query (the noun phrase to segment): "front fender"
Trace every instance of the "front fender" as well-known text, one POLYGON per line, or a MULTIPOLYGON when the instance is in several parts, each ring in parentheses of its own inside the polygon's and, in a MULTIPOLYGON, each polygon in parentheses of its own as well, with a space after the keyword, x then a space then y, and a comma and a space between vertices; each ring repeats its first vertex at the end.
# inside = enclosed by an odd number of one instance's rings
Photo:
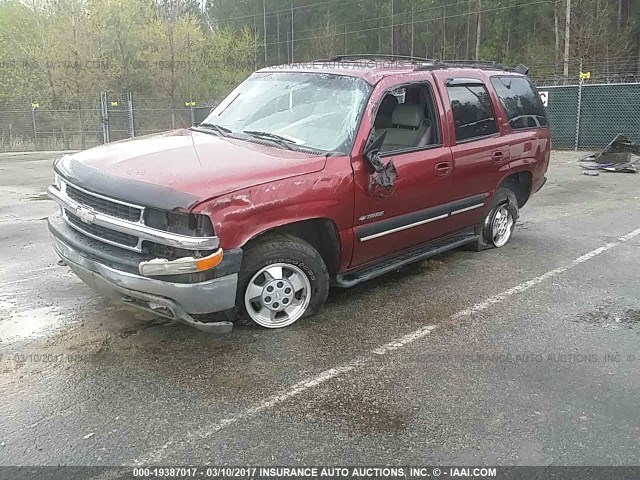
POLYGON ((326 168, 322 171, 258 185, 210 200, 195 207, 192 211, 209 215, 212 220, 215 233, 220 239, 221 246, 226 249, 242 247, 251 239, 269 230, 292 223, 319 218, 326 218, 334 222, 339 232, 350 229, 352 224, 354 206, 353 175, 350 163, 347 158, 343 162, 337 157, 328 159, 326 168))

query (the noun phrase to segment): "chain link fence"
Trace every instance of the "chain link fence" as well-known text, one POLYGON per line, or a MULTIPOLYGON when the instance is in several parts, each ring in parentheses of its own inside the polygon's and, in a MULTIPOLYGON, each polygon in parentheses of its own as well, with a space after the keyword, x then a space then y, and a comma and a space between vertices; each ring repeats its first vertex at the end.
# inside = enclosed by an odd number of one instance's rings
MULTIPOLYGON (((20 101, 0 102, 0 151, 79 150, 106 143, 164 131, 187 127, 201 122, 215 105, 213 101, 202 103, 186 102, 184 107, 167 106, 166 101, 144 97, 139 98, 129 93, 119 95, 102 93, 98 98, 67 105, 56 104, 55 108, 43 103, 20 101)), ((546 101, 551 130, 553 149, 590 150, 602 148, 619 133, 627 135, 630 139, 640 143, 640 82, 622 83, 596 83, 592 80, 581 84, 567 85, 550 85, 546 82, 536 82, 540 93, 546 101)))
POLYGON ((585 83, 576 85, 553 86, 538 86, 538 90, 547 103, 547 111, 551 128, 552 144, 554 149, 591 150, 600 149, 607 145, 617 134, 622 133, 632 140, 640 143, 640 83, 604 84, 585 83))
POLYGON ((73 104, 62 105, 58 102, 50 104, 20 99, 0 100, 0 152, 56 150, 80 150, 107 143, 149 134, 180 128, 188 127, 201 122, 210 112, 216 102, 197 103, 188 101, 184 107, 171 107, 166 105, 166 100, 143 98, 138 99, 130 93, 120 94, 111 94, 103 93, 97 98, 73 104))
POLYGON ((211 110, 206 107, 167 108, 152 99, 144 98, 136 98, 134 103, 135 135, 145 135, 161 131, 165 131, 188 127, 203 120, 203 118, 195 118, 201 116, 196 114, 203 110, 207 113, 211 110))
POLYGON ((103 143, 100 136, 101 124, 98 106, 86 103, 78 105, 73 108, 64 108, 48 106, 37 103, 21 104, 17 102, 11 104, 0 104, 0 151, 60 150, 88 148, 103 143))

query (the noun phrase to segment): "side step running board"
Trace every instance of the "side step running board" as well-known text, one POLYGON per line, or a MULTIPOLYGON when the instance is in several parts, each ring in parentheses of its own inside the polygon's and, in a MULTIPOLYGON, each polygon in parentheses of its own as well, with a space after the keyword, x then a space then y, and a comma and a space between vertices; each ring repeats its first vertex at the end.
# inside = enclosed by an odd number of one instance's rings
POLYGON ((428 245, 419 249, 414 249, 408 252, 385 259, 373 265, 369 265, 364 267, 337 275, 332 282, 333 286, 344 288, 348 288, 377 277, 396 270, 409 264, 414 263, 476 241, 478 236, 470 233, 469 234, 459 235, 437 242, 428 245))

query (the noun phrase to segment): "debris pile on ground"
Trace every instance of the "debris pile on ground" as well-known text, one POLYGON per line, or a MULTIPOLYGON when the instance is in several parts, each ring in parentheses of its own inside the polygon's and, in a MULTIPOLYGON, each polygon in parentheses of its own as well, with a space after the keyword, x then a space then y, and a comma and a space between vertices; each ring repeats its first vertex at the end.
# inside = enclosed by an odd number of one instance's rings
POLYGON ((613 172, 628 173, 637 173, 640 162, 640 146, 622 134, 618 134, 601 152, 581 158, 578 162, 586 162, 581 166, 584 174, 593 174, 590 172, 601 170, 613 172))

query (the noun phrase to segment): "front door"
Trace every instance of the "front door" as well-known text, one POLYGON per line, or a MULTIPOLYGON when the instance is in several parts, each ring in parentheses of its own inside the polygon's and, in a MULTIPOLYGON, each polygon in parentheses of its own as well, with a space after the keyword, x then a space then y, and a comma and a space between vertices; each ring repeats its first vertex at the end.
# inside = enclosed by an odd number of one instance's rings
POLYGON ((361 156, 354 157, 355 199, 355 240, 354 253, 351 266, 355 267, 442 236, 450 232, 452 228, 446 205, 451 198, 453 170, 453 162, 450 147, 444 147, 440 101, 433 94, 431 83, 423 78, 422 82, 415 82, 396 89, 381 82, 374 94, 375 105, 383 105, 385 120, 373 113, 367 120, 375 137, 386 131, 386 138, 381 150, 381 162, 386 163, 392 161, 397 172, 397 177, 389 191, 372 185, 373 170, 361 156), (389 94, 397 97, 390 101, 389 94))

